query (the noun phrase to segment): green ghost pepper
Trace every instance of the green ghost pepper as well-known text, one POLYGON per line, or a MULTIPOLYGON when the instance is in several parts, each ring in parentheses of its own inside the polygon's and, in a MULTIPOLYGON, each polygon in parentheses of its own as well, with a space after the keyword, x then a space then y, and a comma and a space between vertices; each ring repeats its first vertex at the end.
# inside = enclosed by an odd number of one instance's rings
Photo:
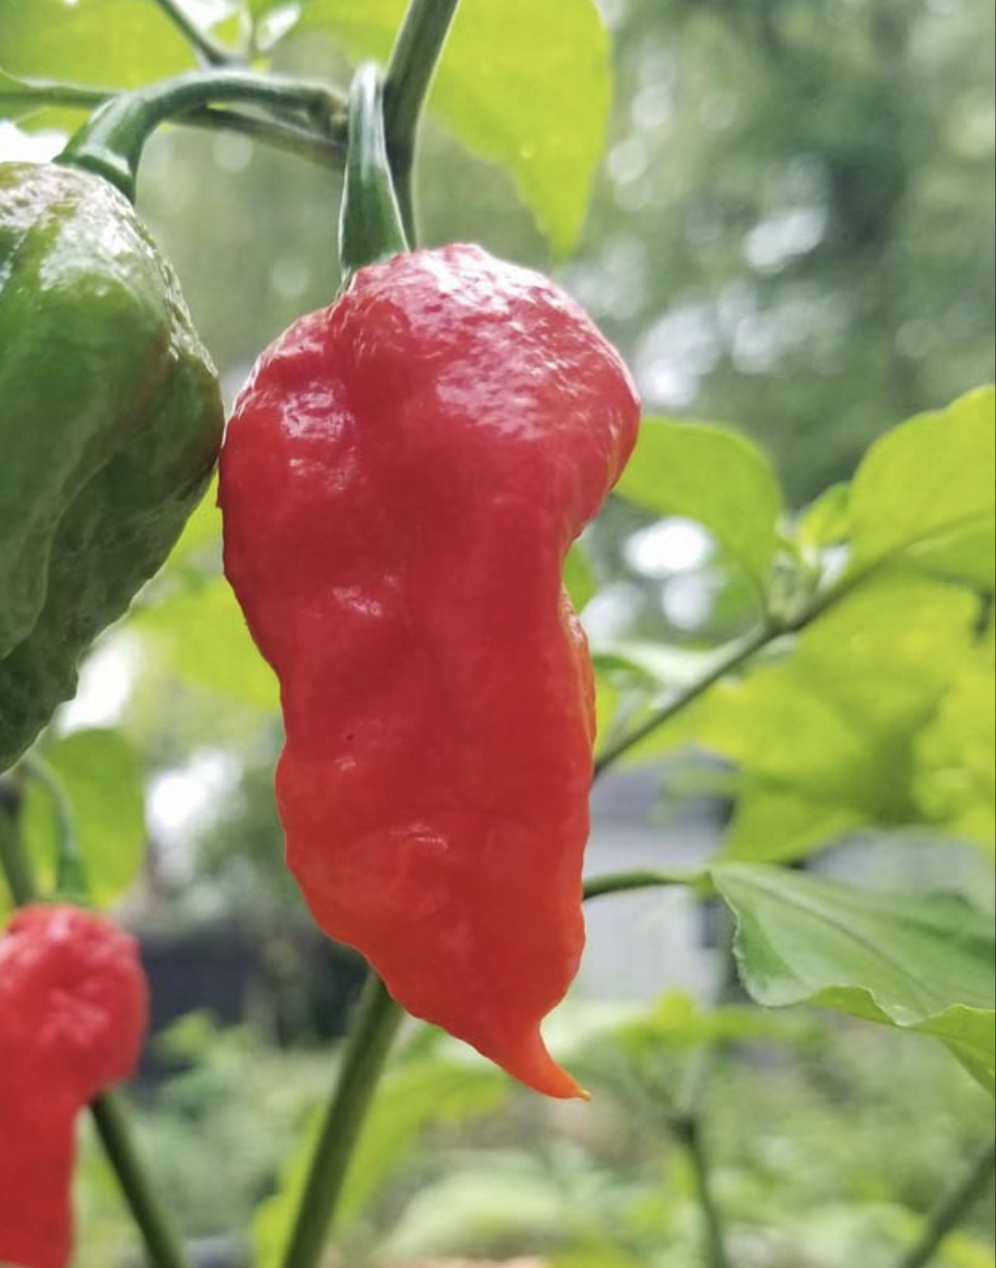
POLYGON ((222 436, 224 413, 216 372, 195 331, 174 274, 126 198, 102 177, 69 166, 4 164, 0 166, 0 772, 13 764, 30 746, 59 703, 73 697, 80 658, 103 629, 124 614, 136 591, 160 568, 210 480, 222 436))

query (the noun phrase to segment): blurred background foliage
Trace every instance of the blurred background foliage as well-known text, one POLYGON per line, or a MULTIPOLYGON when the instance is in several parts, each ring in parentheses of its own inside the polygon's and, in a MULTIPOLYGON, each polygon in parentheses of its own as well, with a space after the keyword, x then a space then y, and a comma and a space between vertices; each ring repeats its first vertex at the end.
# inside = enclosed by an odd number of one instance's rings
MULTIPOLYGON (((993 501, 973 421, 992 401, 952 410, 929 437, 909 431, 847 487, 872 442, 905 417, 940 407, 993 374, 994 11, 976 0, 601 0, 614 41, 615 103, 585 225, 576 212, 597 152, 608 81, 587 6, 507 0, 505 39, 490 39, 493 75, 528 37, 538 41, 530 75, 516 81, 504 132, 472 80, 442 82, 419 169, 425 243, 467 239, 557 274, 624 350, 652 415, 637 465, 573 560, 569 579, 593 641, 605 742, 649 714, 757 622, 765 590, 791 612, 823 570, 842 566, 842 544, 875 553, 868 506, 901 531, 911 504, 925 522, 949 509, 922 504, 943 452, 954 503, 980 513, 993 501), (729 423, 757 441, 756 449, 728 431, 674 428, 673 418, 729 423), (685 471, 683 504, 659 473, 685 471), (514 171, 469 155, 453 132, 514 171), (537 137, 520 145, 516 128, 528 115, 537 137)), ((594 1116, 538 1106, 438 1036, 416 1033, 391 1077, 354 1182, 345 1248, 347 1268, 441 1254, 545 1254, 553 1268, 690 1268, 699 1252, 700 1224, 687 1155, 674 1141, 674 1091, 704 1043, 716 1044, 707 1132, 737 1268, 888 1268, 992 1120, 986 1096, 928 1041, 827 1017, 763 1016, 738 997, 713 1012, 677 993, 641 1009, 579 1002, 559 1020, 558 1049, 600 1095, 594 1116)), ((339 1032, 358 977, 352 960, 317 939, 283 863, 271 778, 281 741, 275 680, 253 650, 220 572, 219 520, 208 500, 131 617, 96 648, 79 694, 38 751, 67 792, 101 900, 122 895, 160 977, 157 1044, 137 1101, 148 1150, 206 1263, 236 1263, 257 1203, 275 1193, 296 1133, 332 1078, 324 1040, 339 1032)), ((638 752, 639 829, 658 863, 688 859, 689 818, 669 827, 676 802, 690 804, 729 856, 797 863, 855 833, 900 836, 900 849, 839 864, 848 877, 957 887, 990 908, 994 803, 992 547, 958 540, 943 562, 960 590, 927 569, 853 596, 803 635, 793 656, 771 648, 750 678, 727 686, 638 752), (907 843, 910 827, 945 843, 932 854, 907 843)), ((172 259, 231 399, 261 348, 297 316, 334 296, 338 176, 232 136, 171 130, 155 139, 142 174, 141 208, 172 259)), ((18 75, 123 84, 184 68, 190 52, 136 0, 0 0, 0 69, 18 75)), ((402 1, 304 0, 300 22, 274 50, 277 69, 347 81, 350 48, 384 43, 402 1)), ((86 1240, 78 1268, 108 1268, 127 1244, 111 1177, 89 1148, 81 1197, 86 1240)), ((29 784, 23 824, 37 859, 51 858, 66 812, 39 781, 29 784)), ((942 1268, 993 1268, 991 1207, 945 1247, 942 1268)), ((52 113, 0 126, 0 158, 55 153, 52 113)), ((952 971, 957 911, 905 976, 952 971)), ((207 0, 195 7, 228 39, 246 29, 243 5, 207 0)), ((279 1198, 265 1206, 253 1235, 264 1256, 283 1220, 279 1198)), ((251 0, 263 35, 288 28, 283 5, 251 0)), ((890 912, 865 913, 873 939, 890 933, 890 912)), ((826 942, 775 914, 798 945, 826 942)))
MULTIPOLYGON (((833 1025, 816 1016, 774 1014, 733 1006, 706 1014, 686 996, 671 994, 652 1009, 574 1008, 557 1022, 559 1047, 596 1096, 594 1109, 544 1106, 445 1041, 410 1043, 385 1085, 346 1197, 337 1268, 447 1264, 451 1255, 496 1260, 527 1254, 554 1268, 687 1268, 700 1262, 701 1231, 694 1179, 685 1153, 675 1141, 671 1113, 690 1060, 706 1041, 714 1047, 707 1136, 716 1193, 726 1216, 731 1262, 745 1268, 888 1268, 919 1229, 919 1215, 986 1139, 985 1101, 967 1080, 955 1079, 941 1050, 888 1033, 833 1025)), ((190 1065, 140 1108, 143 1142, 206 1264, 242 1264, 240 1248, 252 1239, 264 1265, 278 1243, 285 1212, 268 1194, 331 1079, 327 1055, 275 1051, 249 1029, 216 1031, 204 1017, 191 1017, 161 1042, 190 1065)), ((88 1149, 81 1193, 87 1238, 77 1268, 106 1268, 122 1250, 122 1225, 114 1181, 97 1149, 88 1149)), ((989 1199, 946 1247, 937 1268, 991 1268, 993 1207, 989 1199)))

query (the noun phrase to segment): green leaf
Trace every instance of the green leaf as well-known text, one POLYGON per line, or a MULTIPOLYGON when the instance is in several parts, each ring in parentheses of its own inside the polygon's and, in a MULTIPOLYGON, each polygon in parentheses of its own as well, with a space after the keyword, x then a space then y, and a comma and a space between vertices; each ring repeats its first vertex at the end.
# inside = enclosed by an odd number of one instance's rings
POLYGON ((992 705, 996 694, 996 672, 991 649, 987 648, 971 662, 967 663, 942 701, 937 716, 916 743, 916 797, 926 819, 944 826, 947 830, 996 852, 996 716, 992 705))
MULTIPOLYGON (((59 781, 71 807, 78 842, 85 865, 90 898, 96 907, 108 907, 118 900, 138 878, 145 857, 146 833, 143 776, 137 756, 119 730, 86 730, 48 743, 43 758, 59 781)), ((51 795, 33 779, 28 784, 23 813, 23 833, 41 875, 51 877, 54 871, 59 826, 51 795)))
POLYGON ((287 0, 244 0, 245 5, 252 18, 256 21, 260 21, 271 14, 289 10, 287 0))
POLYGON ((902 894, 868 891, 841 883, 769 867, 725 866, 713 869, 715 883, 737 920, 736 953, 745 987, 757 1002, 769 1008, 811 1003, 879 1023, 938 1037, 970 1058, 974 1072, 991 1091, 996 1091, 996 939, 991 920, 960 898, 946 894, 902 894))
POLYGON ((870 450, 855 479, 852 497, 853 558, 850 569, 857 573, 885 562, 901 564, 992 588, 996 583, 996 419, 996 390, 984 387, 959 399, 945 411, 916 417, 887 435, 870 450))
MULTIPOLYGON (((457 1124, 498 1111, 509 1091, 509 1081, 494 1068, 433 1061, 402 1068, 388 1077, 381 1087, 352 1162, 340 1208, 340 1217, 344 1225, 357 1218, 412 1152, 426 1127, 457 1124)), ((300 1146, 286 1168, 279 1192, 262 1206, 254 1226, 254 1241, 261 1268, 277 1265, 299 1203, 321 1122, 320 1111, 311 1116, 300 1146)))
POLYGON ((222 518, 220 509, 217 504, 217 479, 215 479, 201 502, 188 520, 181 536, 175 545, 167 564, 167 568, 184 561, 211 546, 220 545, 222 534, 222 518))
MULTIPOLYGON (((577 241, 588 204, 592 180, 604 147, 613 93, 609 39, 593 0, 473 0, 460 8, 434 84, 430 106, 459 142, 511 172, 525 200, 560 252, 568 252, 577 241)), ((327 32, 355 58, 371 57, 387 60, 405 12, 407 0, 308 0, 298 30, 327 32)))
POLYGON ((803 512, 796 530, 796 539, 805 552, 821 552, 846 542, 851 534, 851 485, 843 483, 831 486, 803 512))
POLYGON ((915 793, 915 746, 972 653, 978 602, 971 593, 921 576, 892 574, 870 582, 837 603, 804 632, 792 654, 781 663, 758 668, 742 682, 718 686, 680 723, 683 739, 712 749, 740 766, 743 773, 736 811, 724 849, 724 857, 755 861, 781 861, 801 857, 830 843, 844 831, 863 826, 909 826, 924 820, 915 793))
POLYGON ((749 440, 735 431, 712 425, 677 422, 661 418, 644 419, 638 446, 616 490, 629 500, 661 516, 678 516, 698 521, 760 584, 764 582, 776 549, 778 520, 784 506, 781 490, 768 458, 749 440))
POLYGON ((722 850, 722 858, 767 861, 790 861, 816 853, 837 842, 848 833, 866 826, 870 816, 843 800, 838 801, 831 792, 822 795, 811 787, 798 790, 779 786, 777 780, 759 779, 748 774, 740 785, 736 807, 722 850))
POLYGON ((593 568, 579 545, 575 545, 568 556, 564 577, 564 584, 570 596, 575 612, 580 613, 596 595, 598 587, 593 568))
POLYGON ((916 725, 934 710, 939 697, 955 677, 974 644, 978 605, 974 596, 952 586, 916 576, 885 577, 856 591, 823 615, 802 635, 793 661, 797 674, 824 700, 860 729, 884 733, 916 725))
POLYGON ((180 589, 156 606, 139 610, 132 618, 134 628, 153 637, 163 649, 174 671, 186 681, 270 712, 279 709, 279 689, 275 676, 254 645, 235 597, 224 578, 215 577, 190 588, 180 589))
MULTIPOLYGON (((163 78, 194 67, 196 59, 184 38, 155 3, 138 3, 132 0, 7 0, 0 0, 0 48, 5 71, 29 79, 55 80, 107 88, 133 88, 154 79, 163 78)), ((62 109, 33 113, 31 127, 60 127, 69 131, 81 122, 80 112, 62 109)))
POLYGON ((963 1231, 956 1231, 948 1236, 943 1247, 943 1268, 996 1268, 996 1260, 992 1248, 976 1237, 963 1231))

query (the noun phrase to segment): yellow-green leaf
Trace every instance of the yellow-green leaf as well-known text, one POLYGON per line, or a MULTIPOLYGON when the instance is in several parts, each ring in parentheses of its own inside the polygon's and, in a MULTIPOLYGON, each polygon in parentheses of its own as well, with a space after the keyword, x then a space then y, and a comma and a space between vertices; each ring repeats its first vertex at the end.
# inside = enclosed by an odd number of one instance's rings
POLYGON ((267 711, 276 711, 279 706, 279 690, 275 676, 254 645, 235 597, 224 578, 219 576, 194 587, 181 589, 158 605, 140 611, 134 616, 135 628, 156 638, 164 649, 175 672, 186 681, 267 711))
POLYGON ((0 49, 5 70, 14 76, 61 80, 104 87, 130 87, 192 67, 196 60, 186 41, 156 4, 119 0, 0 0, 0 49))
POLYGON ((870 450, 854 480, 850 512, 853 536, 852 571, 860 572, 884 563, 906 565, 993 588, 996 575, 996 390, 986 387, 966 395, 941 412, 916 417, 888 434, 870 450))
POLYGON ((637 448, 616 490, 629 500, 661 516, 678 516, 698 522, 758 581, 763 582, 775 552, 778 520, 783 508, 782 492, 769 460, 750 440, 733 430, 713 425, 681 422, 654 417, 644 420, 637 448))

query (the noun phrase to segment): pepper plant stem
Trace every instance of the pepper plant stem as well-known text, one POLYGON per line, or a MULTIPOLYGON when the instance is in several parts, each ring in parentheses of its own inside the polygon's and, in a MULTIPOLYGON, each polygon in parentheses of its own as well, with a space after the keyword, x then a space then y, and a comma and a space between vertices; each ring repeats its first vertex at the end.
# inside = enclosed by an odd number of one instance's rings
POLYGON ((271 78, 238 71, 213 70, 186 74, 111 98, 69 142, 59 161, 93 171, 115 184, 128 199, 134 200, 137 173, 144 146, 154 130, 167 121, 205 107, 226 103, 246 104, 281 113, 295 111, 331 138, 345 125, 346 104, 340 95, 324 85, 289 79, 271 78))
MULTIPOLYGON (((708 1083, 716 1061, 717 1050, 714 1042, 696 1049, 690 1060, 678 1094, 678 1108, 673 1124, 675 1135, 685 1150, 691 1166, 701 1216, 704 1258, 708 1268, 730 1268, 722 1212, 714 1194, 709 1154, 705 1138, 704 1109, 708 1083)), ((713 994, 714 1007, 722 1006, 729 998, 736 979, 736 963, 733 948, 733 930, 728 916, 724 921, 724 935, 720 941, 720 961, 713 994)))
POLYGON ((0 871, 6 881, 14 906, 22 906, 32 902, 35 896, 34 879, 30 861, 24 848, 17 821, 18 788, 0 778, 0 871))
POLYGON ((703 1138, 702 1125, 697 1113, 674 1123, 674 1130, 688 1157, 692 1170, 696 1193, 703 1220, 707 1268, 730 1268, 724 1240, 722 1219, 714 1194, 708 1156, 703 1138))
POLYGON ((403 1012, 390 996, 381 980, 374 975, 369 981, 360 1006, 357 1021, 349 1039, 334 1095, 327 1108, 289 1245, 283 1263, 283 1268, 317 1268, 323 1257, 326 1241, 336 1216, 352 1156, 373 1100, 380 1077, 404 1016, 403 1012))
POLYGON ((383 84, 379 66, 367 62, 356 72, 350 98, 349 139, 339 233, 339 252, 344 288, 348 285, 357 270, 408 250, 408 245, 389 165, 384 133, 383 84))
POLYGON ((235 132, 297 157, 328 167, 342 167, 346 148, 343 139, 334 133, 319 132, 293 123, 283 123, 234 110, 211 107, 204 107, 176 118, 176 124, 210 130, 235 132))
MULTIPOLYGON (((175 117, 172 121, 179 126, 215 131, 230 131, 247 136, 271 147, 324 166, 342 166, 345 151, 344 136, 334 131, 329 133, 288 122, 283 122, 234 110, 203 106, 175 117)), ((68 84, 33 82, 21 89, 0 93, 0 111, 22 108, 26 99, 40 108, 61 107, 95 110, 115 98, 119 94, 68 84)), ((344 127, 338 131, 344 134, 344 127)))
POLYGON ((155 1190, 145 1173, 125 1105, 115 1093, 108 1091, 91 1104, 91 1113, 104 1150, 113 1168, 126 1203, 143 1238, 151 1262, 158 1268, 193 1268, 184 1246, 155 1190))
POLYGON ((996 1140, 989 1143, 973 1162, 970 1168, 950 1192, 944 1196, 935 1212, 929 1217, 919 1240, 900 1260, 896 1268, 928 1268, 947 1239, 958 1227, 985 1193, 996 1172, 996 1140))
POLYGON ((156 0, 157 5, 183 35, 204 63, 210 66, 222 66, 239 64, 241 59, 212 38, 189 16, 179 0, 156 0))
POLYGON ((23 759, 19 769, 47 795, 54 813, 56 828, 56 888, 59 896, 68 901, 85 906, 88 900, 88 889, 85 866, 80 851, 77 826, 73 807, 64 787, 56 772, 38 755, 32 753, 23 759))
POLYGON ((586 882, 584 892, 584 901, 593 901, 603 897, 655 888, 662 888, 698 884, 701 878, 696 875, 675 872, 655 871, 635 871, 624 873, 615 873, 592 878, 586 882))
MULTIPOLYGON (((779 639, 800 634, 831 609, 854 593, 870 578, 902 559, 904 552, 898 551, 858 571, 847 573, 837 582, 816 596, 809 605, 791 619, 779 620, 768 618, 755 633, 732 647, 728 654, 709 673, 690 685, 631 732, 606 746, 599 755, 595 764, 596 779, 728 675, 745 665, 757 655, 779 639)), ((966 517, 965 524, 976 524, 977 517, 966 517)))
POLYGON ((385 120, 388 150, 406 232, 410 240, 414 241, 416 234, 414 187, 414 168, 419 122, 438 63, 460 0, 411 0, 404 22, 395 44, 388 70, 385 89, 385 120))

